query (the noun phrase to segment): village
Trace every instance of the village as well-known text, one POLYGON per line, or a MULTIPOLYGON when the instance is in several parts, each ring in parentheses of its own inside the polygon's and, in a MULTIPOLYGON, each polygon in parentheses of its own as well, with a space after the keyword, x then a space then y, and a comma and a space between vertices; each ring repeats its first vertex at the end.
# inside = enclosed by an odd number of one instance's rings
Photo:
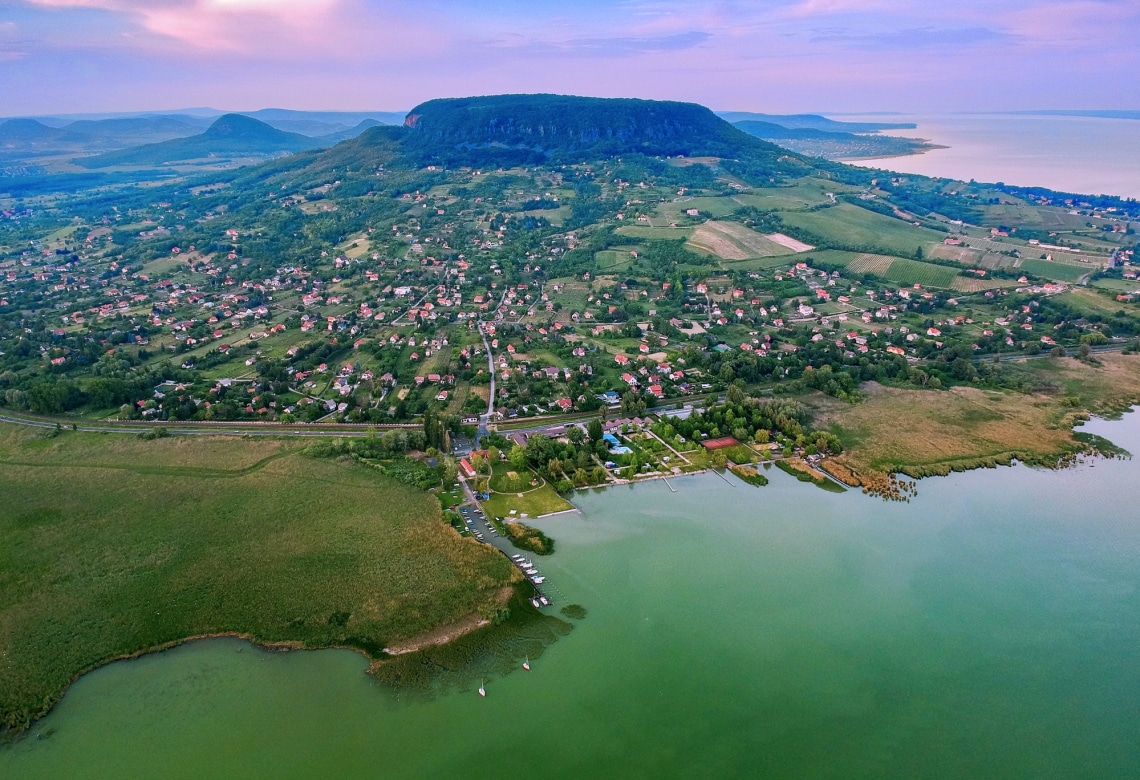
MULTIPOLYGON (((916 221, 906 239, 928 240, 915 253, 941 262, 816 246, 759 224, 773 219, 750 209, 760 195, 730 176, 714 180, 704 166, 668 167, 638 183, 584 164, 572 170, 424 171, 386 196, 337 198, 339 180, 285 195, 270 191, 268 210, 252 222, 231 217, 205 195, 103 208, 98 219, 72 217, 71 225, 40 234, 34 217, 20 217, 30 249, 7 248, 0 260, 0 317, 4 347, 0 360, 8 406, 40 413, 78 413, 90 419, 360 423, 378 425, 415 424, 431 408, 446 416, 453 436, 470 438, 479 424, 614 411, 631 417, 744 385, 770 387, 787 382, 841 396, 860 379, 921 374, 934 383, 971 378, 969 363, 991 356, 1110 345, 1139 332, 1128 290, 1140 288, 1123 220, 1110 209, 1066 212, 1094 227, 1099 244, 1083 249, 1010 236, 1010 230, 916 221), (295 240, 268 238, 262 224, 271 218, 296 224, 295 240), (361 200, 365 205, 352 232, 334 217, 361 200), (574 228, 576 209, 591 194, 591 221, 574 228), (1115 249, 1099 236, 1116 236, 1115 249)), ((858 201, 886 199, 889 190, 793 182, 789 191, 822 216, 830 213, 838 191, 858 201)), ((43 222, 67 204, 39 204, 43 222)))

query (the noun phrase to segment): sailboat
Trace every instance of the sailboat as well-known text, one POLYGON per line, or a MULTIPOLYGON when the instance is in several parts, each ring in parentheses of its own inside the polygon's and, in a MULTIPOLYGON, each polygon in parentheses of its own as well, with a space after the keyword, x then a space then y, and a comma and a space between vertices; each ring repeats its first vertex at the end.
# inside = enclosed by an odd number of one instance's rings
POLYGON ((530 671, 531 669, 529 662, 529 657, 527 656, 522 667, 525 671, 530 671))
POLYGON ((481 680, 481 683, 478 692, 481 697, 486 697, 486 693, 483 680, 481 680))

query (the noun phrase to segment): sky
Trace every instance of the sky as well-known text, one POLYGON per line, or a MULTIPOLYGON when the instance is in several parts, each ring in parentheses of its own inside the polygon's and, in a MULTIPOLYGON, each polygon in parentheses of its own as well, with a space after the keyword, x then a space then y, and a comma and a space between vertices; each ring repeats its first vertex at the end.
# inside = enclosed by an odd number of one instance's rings
POLYGON ((1044 109, 1139 109, 1134 82, 1140 70, 1140 0, 624 0, 84 0, 0 0, 0 116, 159 110, 203 106, 237 111, 271 107, 311 110, 406 110, 427 99, 513 92, 539 92, 694 101, 715 109, 777 113, 898 111, 907 113, 1044 109))

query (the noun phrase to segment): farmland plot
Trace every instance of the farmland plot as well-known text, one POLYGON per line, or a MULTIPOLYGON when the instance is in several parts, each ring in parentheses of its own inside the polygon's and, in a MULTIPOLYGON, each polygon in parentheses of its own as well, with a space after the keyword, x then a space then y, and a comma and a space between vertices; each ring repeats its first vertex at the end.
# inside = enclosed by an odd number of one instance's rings
POLYGON ((698 227, 686 245, 695 251, 715 255, 726 261, 735 261, 756 258, 775 257, 792 254, 796 251, 744 226, 735 223, 710 221, 698 227))

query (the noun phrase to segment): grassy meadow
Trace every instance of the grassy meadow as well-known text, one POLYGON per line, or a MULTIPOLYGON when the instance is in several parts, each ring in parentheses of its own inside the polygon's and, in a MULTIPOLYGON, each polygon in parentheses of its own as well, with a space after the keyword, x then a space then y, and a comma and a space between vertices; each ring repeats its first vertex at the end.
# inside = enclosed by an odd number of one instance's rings
POLYGON ((944 236, 938 232, 920 227, 846 203, 842 203, 836 206, 810 212, 788 212, 781 215, 787 224, 803 229, 839 245, 876 247, 886 254, 910 256, 920 247, 926 248, 935 243, 941 243, 944 236))
POLYGON ((489 548, 462 539, 441 521, 438 499, 352 462, 316 459, 301 454, 298 442, 180 437, 147 441, 124 435, 65 433, 49 438, 28 429, 0 425, 0 659, 0 727, 21 728, 48 709, 78 674, 112 660, 203 635, 231 633, 295 647, 351 646, 378 657, 387 644, 405 640, 475 614, 491 614, 514 572, 508 562, 489 548))
POLYGON ((901 389, 869 383, 862 387, 866 400, 853 406, 817 395, 808 400, 816 411, 815 425, 838 434, 846 451, 832 460, 862 478, 898 472, 918 477, 1018 460, 1047 463, 1081 448, 1073 436, 1073 425, 1088 412, 1113 415, 1140 401, 1140 356, 1108 353, 1097 356, 1088 364, 1072 358, 1034 360, 1008 366, 1007 371, 1023 375, 1026 384, 1038 389, 1033 394, 959 387, 944 391, 901 389))

